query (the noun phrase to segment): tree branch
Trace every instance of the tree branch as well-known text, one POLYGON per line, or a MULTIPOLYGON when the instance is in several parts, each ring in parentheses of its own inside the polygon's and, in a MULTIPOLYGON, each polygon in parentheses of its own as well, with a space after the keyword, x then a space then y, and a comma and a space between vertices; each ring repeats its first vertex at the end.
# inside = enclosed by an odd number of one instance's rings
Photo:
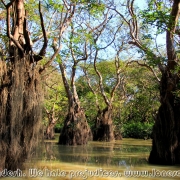
POLYGON ((24 50, 20 44, 18 40, 15 39, 11 33, 10 24, 10 10, 11 6, 15 0, 12 1, 6 5, 5 5, 7 9, 7 33, 8 39, 9 37, 11 41, 12 40, 15 45, 21 50, 22 54, 24 54, 24 50))
POLYGON ((95 91, 91 85, 90 78, 88 76, 87 71, 84 67, 83 70, 83 71, 85 75, 87 82, 88 85, 93 94, 94 94, 96 102, 96 105, 99 111, 100 111, 99 101, 98 100, 96 91, 95 91))
POLYGON ((148 65, 144 63, 145 64, 139 63, 139 61, 134 60, 127 63, 127 65, 128 65, 132 63, 136 63, 141 66, 145 67, 151 71, 159 84, 160 80, 159 78, 153 69, 148 65))
POLYGON ((118 56, 119 56, 119 52, 120 52, 119 50, 115 59, 116 74, 117 79, 116 82, 116 83, 111 92, 111 95, 110 104, 112 104, 114 97, 115 92, 119 85, 121 81, 120 74, 121 74, 120 67, 120 61, 119 63, 120 60, 118 56))
POLYGON ((168 30, 166 32, 166 47, 168 59, 168 66, 167 66, 169 70, 174 70, 176 63, 177 65, 176 58, 177 60, 174 44, 174 35, 178 20, 180 12, 180 1, 178 0, 174 0, 170 16, 171 17, 171 21, 170 19, 168 26, 168 30))
POLYGON ((7 8, 7 7, 4 1, 2 0, 1 1, 6 8, 7 8))
POLYGON ((46 31, 44 26, 43 15, 42 17, 41 7, 40 0, 39 2, 39 11, 41 23, 42 33, 43 31, 44 42, 43 46, 38 55, 35 56, 35 61, 37 62, 42 59, 45 54, 46 54, 46 50, 48 43, 46 31))
POLYGON ((97 68, 96 64, 98 52, 98 50, 96 50, 94 61, 94 67, 95 71, 99 78, 99 85, 101 93, 107 106, 110 106, 111 105, 105 93, 103 84, 103 80, 101 75, 97 68))
POLYGON ((61 40, 62 35, 66 29, 67 29, 69 25, 72 20, 72 18, 75 12, 75 5, 73 5, 72 12, 71 10, 70 14, 68 18, 66 13, 66 17, 63 22, 63 23, 60 28, 59 37, 59 45, 58 49, 56 46, 55 48, 56 44, 54 43, 55 41, 54 39, 53 49, 55 50, 53 55, 50 59, 39 71, 41 73, 50 65, 59 53, 61 49, 61 47, 62 47, 60 43, 60 38, 61 40))

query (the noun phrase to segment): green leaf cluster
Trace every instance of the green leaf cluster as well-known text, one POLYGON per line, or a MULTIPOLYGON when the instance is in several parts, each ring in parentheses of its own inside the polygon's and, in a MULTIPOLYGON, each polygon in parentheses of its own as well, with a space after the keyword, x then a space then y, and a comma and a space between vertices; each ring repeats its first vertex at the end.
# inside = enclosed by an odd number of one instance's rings
POLYGON ((124 138, 134 138, 143 139, 147 139, 152 137, 152 133, 153 123, 146 123, 136 122, 133 122, 129 123, 123 124, 122 129, 121 127, 122 134, 124 138))
POLYGON ((161 1, 157 2, 156 0, 150 0, 148 4, 148 8, 144 10, 140 11, 140 16, 143 20, 142 24, 144 25, 141 27, 145 29, 149 26, 147 25, 156 26, 158 31, 156 32, 159 34, 165 32, 166 28, 167 28, 167 24, 171 21, 171 18, 169 14, 170 8, 166 6, 166 8, 164 4, 165 3, 159 2, 161 1))

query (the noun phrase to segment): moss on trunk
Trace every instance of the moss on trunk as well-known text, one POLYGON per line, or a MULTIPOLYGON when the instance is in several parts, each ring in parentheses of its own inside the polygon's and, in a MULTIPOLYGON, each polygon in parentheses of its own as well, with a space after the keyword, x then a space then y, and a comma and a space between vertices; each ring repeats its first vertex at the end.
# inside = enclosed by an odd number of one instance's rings
POLYGON ((35 144, 38 138, 38 133, 40 128, 41 114, 41 100, 42 96, 40 90, 39 78, 39 74, 30 62, 30 56, 28 55, 22 58, 19 54, 18 50, 16 49, 14 58, 9 62, 4 62, 8 68, 4 69, 3 76, 1 76, 0 93, 0 156, 0 169, 6 168, 11 170, 15 170, 18 168, 20 168, 25 159, 28 157, 29 153, 35 144))

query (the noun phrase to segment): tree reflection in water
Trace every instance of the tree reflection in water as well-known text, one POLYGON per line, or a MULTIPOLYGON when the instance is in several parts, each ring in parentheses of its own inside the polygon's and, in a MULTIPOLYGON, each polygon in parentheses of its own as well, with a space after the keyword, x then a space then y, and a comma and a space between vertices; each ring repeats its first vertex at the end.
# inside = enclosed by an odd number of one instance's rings
POLYGON ((49 142, 44 142, 44 144, 39 151, 38 156, 41 160, 50 161, 63 162, 67 163, 71 163, 79 165, 86 165, 102 167, 123 167, 127 169, 130 167, 135 166, 146 164, 147 164, 147 160, 149 153, 151 149, 151 146, 147 145, 147 146, 144 145, 142 146, 129 143, 130 144, 123 144, 122 141, 116 141, 112 143, 104 142, 89 142, 88 145, 80 146, 74 146, 58 145, 54 142, 51 142, 47 141, 49 142))

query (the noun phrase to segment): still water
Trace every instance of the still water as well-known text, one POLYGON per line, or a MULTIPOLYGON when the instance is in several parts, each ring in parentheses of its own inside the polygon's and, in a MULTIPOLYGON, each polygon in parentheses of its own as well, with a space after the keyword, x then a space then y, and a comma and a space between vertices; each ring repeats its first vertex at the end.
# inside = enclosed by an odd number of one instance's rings
POLYGON ((140 180, 145 179, 159 180, 164 179, 168 180, 173 179, 180 179, 180 166, 157 166, 149 165, 147 161, 151 148, 151 140, 124 139, 120 141, 116 141, 112 143, 104 142, 90 142, 85 146, 69 146, 57 145, 57 140, 53 141, 46 141, 40 146, 38 151, 34 153, 33 158, 25 163, 25 170, 19 170, 19 178, 1 178, 6 180, 10 179, 35 180, 60 180, 58 179, 67 180, 71 179, 78 180, 88 179, 93 180, 114 180, 118 179, 122 180, 133 179, 133 180, 140 179, 140 180))

